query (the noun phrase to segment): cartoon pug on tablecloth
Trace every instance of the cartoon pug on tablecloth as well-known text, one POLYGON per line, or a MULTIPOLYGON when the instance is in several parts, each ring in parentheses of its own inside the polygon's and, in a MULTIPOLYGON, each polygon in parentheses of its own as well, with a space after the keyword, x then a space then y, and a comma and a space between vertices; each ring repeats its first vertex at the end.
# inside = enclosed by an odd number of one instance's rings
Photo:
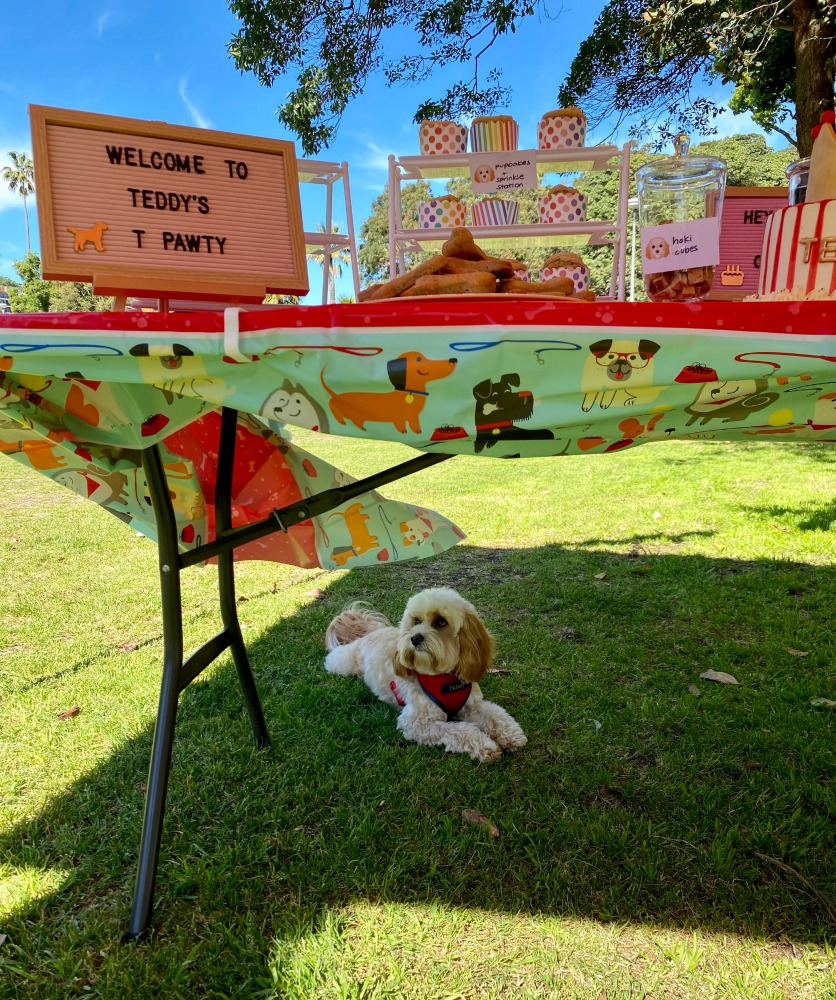
POLYGON ((627 406, 639 401, 643 404, 654 402, 662 388, 654 385, 654 357, 661 347, 649 339, 631 340, 604 339, 589 345, 590 355, 587 359, 581 376, 582 410, 587 413, 596 403, 601 409, 608 409, 611 405, 627 406))

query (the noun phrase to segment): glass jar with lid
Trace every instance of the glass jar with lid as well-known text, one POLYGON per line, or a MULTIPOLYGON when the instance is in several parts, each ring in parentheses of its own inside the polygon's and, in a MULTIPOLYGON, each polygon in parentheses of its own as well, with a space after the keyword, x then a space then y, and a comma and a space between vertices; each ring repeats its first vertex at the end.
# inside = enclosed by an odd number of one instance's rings
POLYGON ((713 285, 715 268, 719 261, 719 234, 727 171, 727 163, 714 157, 688 155, 691 139, 681 132, 675 139, 673 156, 647 163, 636 170, 644 287, 651 301, 697 301, 706 297, 713 285))
POLYGON ((789 193, 789 205, 799 204, 805 201, 810 168, 810 156, 795 161, 789 164, 786 169, 789 193))

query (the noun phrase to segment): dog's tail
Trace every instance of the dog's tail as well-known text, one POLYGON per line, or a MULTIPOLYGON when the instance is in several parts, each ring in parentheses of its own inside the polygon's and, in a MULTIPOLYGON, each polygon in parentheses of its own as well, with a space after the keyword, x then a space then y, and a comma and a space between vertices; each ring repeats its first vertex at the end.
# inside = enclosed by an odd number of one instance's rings
POLYGON ((321 369, 320 379, 321 383, 326 390, 333 399, 338 395, 325 383, 324 374, 325 368, 321 369))
POLYGON ((375 611, 364 602, 358 601, 350 604, 332 620, 326 631, 325 642, 327 650, 331 651, 337 648, 348 644, 380 628, 392 627, 386 617, 380 613, 375 611))

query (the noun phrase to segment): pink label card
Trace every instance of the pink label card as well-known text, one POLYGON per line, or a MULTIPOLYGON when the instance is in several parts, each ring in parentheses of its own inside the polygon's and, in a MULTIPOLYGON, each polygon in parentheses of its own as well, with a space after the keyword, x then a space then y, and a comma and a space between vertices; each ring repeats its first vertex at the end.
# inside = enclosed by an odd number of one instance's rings
POLYGON ((718 217, 712 217, 641 228, 641 248, 643 273, 647 274, 696 267, 716 265, 720 258, 719 244, 720 226, 718 217))
POLYGON ((490 194, 523 189, 533 189, 537 187, 536 150, 523 150, 521 151, 489 152, 471 154, 470 162, 472 186, 475 194, 490 194))

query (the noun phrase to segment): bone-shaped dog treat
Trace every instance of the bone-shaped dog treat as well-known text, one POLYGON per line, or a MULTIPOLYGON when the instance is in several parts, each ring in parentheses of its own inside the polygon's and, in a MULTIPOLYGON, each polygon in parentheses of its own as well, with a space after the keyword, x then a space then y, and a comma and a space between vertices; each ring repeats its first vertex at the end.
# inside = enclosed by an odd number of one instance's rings
POLYGON ((419 277, 411 288, 404 292, 402 297, 409 297, 423 295, 452 294, 464 294, 468 293, 487 294, 496 293, 496 279, 492 273, 485 271, 475 271, 470 273, 454 274, 437 274, 419 277))
POLYGON ((422 276, 435 274, 443 268, 446 258, 442 255, 437 255, 405 273, 381 285, 368 297, 367 301, 398 296, 413 286, 418 278, 422 276))
POLYGON ((565 277, 558 277, 542 282, 528 282, 514 278, 500 280, 498 291, 502 293, 533 294, 553 294, 567 296, 572 295, 574 288, 574 284, 571 278, 565 277))
POLYGON ((488 256, 475 244, 471 231, 464 227, 457 227, 452 230, 450 238, 442 245, 442 254, 449 257, 475 261, 484 260, 488 256))
POLYGON ((478 261, 465 260, 454 257, 448 257, 446 263, 439 273, 444 274, 454 274, 484 272, 493 273, 496 277, 509 278, 513 276, 514 270, 512 262, 507 260, 489 257, 478 261))
POLYGON ((382 287, 382 283, 375 283, 360 291, 358 295, 358 302, 363 302, 372 297, 375 291, 382 287))

